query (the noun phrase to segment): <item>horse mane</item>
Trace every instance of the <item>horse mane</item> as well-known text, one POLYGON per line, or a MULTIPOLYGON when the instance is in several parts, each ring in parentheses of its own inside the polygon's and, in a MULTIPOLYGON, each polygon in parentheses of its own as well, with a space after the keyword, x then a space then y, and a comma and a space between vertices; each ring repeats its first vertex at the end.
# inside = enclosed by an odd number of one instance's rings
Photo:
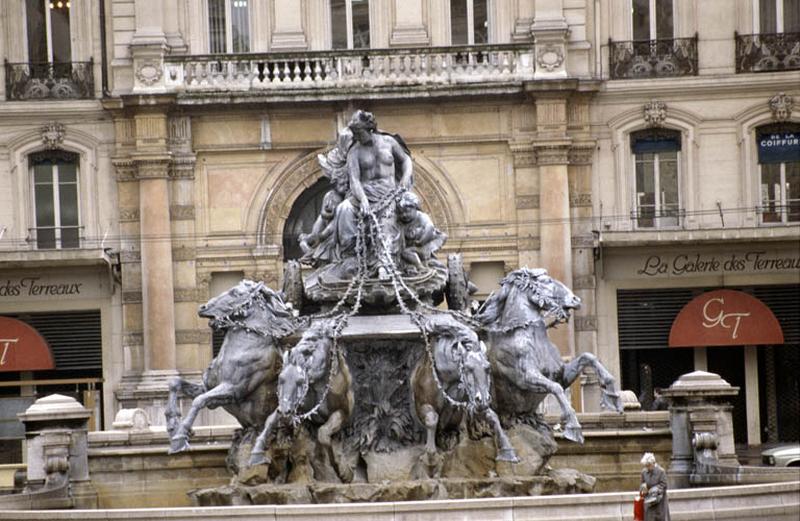
POLYGON ((501 288, 500 292, 491 296, 486 302, 483 309, 476 318, 480 321, 483 327, 491 331, 499 331, 506 332, 529 325, 533 321, 523 322, 501 323, 505 309, 506 303, 512 288, 519 290, 535 305, 543 319, 548 315, 555 315, 558 320, 563 320, 567 316, 560 303, 555 300, 548 292, 544 291, 542 278, 547 277, 547 270, 539 268, 535 269, 521 268, 510 273, 500 281, 501 288))
POLYGON ((295 331, 294 321, 294 317, 284 303, 281 297, 278 293, 264 285, 262 285, 257 292, 256 297, 262 301, 265 309, 270 316, 270 320, 265 325, 264 331, 274 337, 283 337, 288 335, 295 331))

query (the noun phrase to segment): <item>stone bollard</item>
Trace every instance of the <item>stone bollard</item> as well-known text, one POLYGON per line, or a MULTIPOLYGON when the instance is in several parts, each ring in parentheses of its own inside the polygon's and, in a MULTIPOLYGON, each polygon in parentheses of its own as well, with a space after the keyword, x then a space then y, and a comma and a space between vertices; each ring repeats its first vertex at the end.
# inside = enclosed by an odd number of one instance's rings
POLYGON ((672 434, 672 455, 668 474, 670 488, 686 488, 690 486, 693 475, 706 473, 710 462, 717 468, 735 468, 740 466, 735 453, 731 404, 730 399, 738 394, 739 388, 732 386, 718 375, 702 371, 696 371, 682 376, 661 394, 669 401, 670 423, 672 434), (696 457, 698 453, 707 455, 699 461, 696 457), (713 456, 717 461, 707 461, 709 456, 713 456))
POLYGON ((74 508, 97 508, 97 493, 90 481, 88 464, 87 437, 88 421, 92 413, 73 398, 57 394, 53 394, 38 400, 23 413, 18 414, 18 418, 25 426, 27 450, 27 478, 26 491, 31 492, 68 488, 74 508))

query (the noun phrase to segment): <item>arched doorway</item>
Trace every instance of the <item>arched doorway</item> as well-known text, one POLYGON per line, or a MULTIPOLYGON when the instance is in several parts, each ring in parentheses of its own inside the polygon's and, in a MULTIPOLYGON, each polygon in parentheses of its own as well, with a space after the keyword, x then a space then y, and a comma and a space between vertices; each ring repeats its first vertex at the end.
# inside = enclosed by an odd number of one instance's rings
POLYGON ((293 204, 283 230, 282 242, 283 248, 283 260, 286 261, 300 258, 303 254, 299 244, 299 234, 310 232, 316 219, 320 212, 325 194, 330 190, 330 181, 323 176, 300 194, 293 204))

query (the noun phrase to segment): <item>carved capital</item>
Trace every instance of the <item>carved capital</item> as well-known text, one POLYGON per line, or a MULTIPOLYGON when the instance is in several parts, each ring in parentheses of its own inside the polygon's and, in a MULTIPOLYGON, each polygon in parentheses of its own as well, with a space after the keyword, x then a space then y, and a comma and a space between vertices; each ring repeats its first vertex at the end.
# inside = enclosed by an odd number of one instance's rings
POLYGON ((113 159, 112 164, 115 170, 116 176, 118 182, 130 182, 136 180, 136 171, 137 173, 136 163, 130 159, 113 159))
POLYGON ((208 330, 199 330, 192 329, 188 330, 175 330, 175 340, 176 344, 197 344, 210 343, 211 341, 211 332, 208 330))
POLYGON ((573 236, 571 239, 571 244, 573 248, 590 248, 594 246, 594 236, 590 235, 582 235, 580 236, 573 236))
POLYGON ((196 158, 193 154, 188 156, 180 156, 174 157, 170 165, 169 176, 173 179, 180 179, 191 180, 195 178, 194 170, 196 162, 196 158))
POLYGON ((596 280, 594 275, 588 275, 586 276, 577 277, 573 279, 573 288, 576 290, 590 290, 596 288, 596 280))
POLYGON ((175 288, 173 292, 173 302, 198 302, 198 290, 195 288, 175 288))
POLYGON ((136 160, 137 174, 137 179, 151 179, 168 178, 169 168, 169 161, 162 159, 156 159, 152 160, 136 160))
POLYGON ((569 197, 570 199, 570 207, 591 207, 592 203, 592 193, 571 193, 569 197))
POLYGON ((773 120, 777 122, 784 122, 789 120, 792 114, 794 102, 793 97, 782 92, 772 97, 769 101, 769 106, 773 116, 773 120))
POLYGON ((538 209, 540 206, 538 193, 532 195, 522 195, 516 197, 516 209, 538 209))
POLYGON ((141 262, 141 253, 136 250, 123 250, 120 254, 120 262, 124 264, 125 263, 136 263, 141 262))
POLYGON ((41 132, 42 141, 47 149, 54 149, 59 147, 63 143, 65 132, 65 128, 63 124, 53 121, 42 127, 41 132))
POLYGON ((120 222, 134 222, 140 220, 140 210, 138 207, 134 208, 130 207, 120 207, 119 212, 119 218, 120 222))
POLYGON ((142 290, 127 290, 122 292, 122 299, 123 303, 128 304, 142 303, 143 299, 142 290))
POLYGON ((513 163, 516 168, 535 166, 536 158, 536 153, 531 142, 513 142, 508 144, 512 154, 513 163))
POLYGON ((667 105, 663 102, 656 100, 652 100, 643 106, 643 117, 648 126, 653 127, 659 127, 663 125, 667 115, 667 105))
POLYGON ((589 165, 592 161, 594 153, 594 147, 570 147, 568 155, 569 163, 572 165, 589 165))
POLYGON ((569 161, 569 149, 567 146, 557 145, 545 145, 536 148, 537 158, 537 165, 566 165, 569 161))
POLYGON ((170 205, 169 211, 170 213, 170 219, 175 221, 184 220, 193 220, 195 217, 195 209, 194 205, 170 205))
POLYGON ((576 331, 597 331, 597 317, 594 315, 590 315, 586 316, 577 316, 574 318, 575 328, 576 331))

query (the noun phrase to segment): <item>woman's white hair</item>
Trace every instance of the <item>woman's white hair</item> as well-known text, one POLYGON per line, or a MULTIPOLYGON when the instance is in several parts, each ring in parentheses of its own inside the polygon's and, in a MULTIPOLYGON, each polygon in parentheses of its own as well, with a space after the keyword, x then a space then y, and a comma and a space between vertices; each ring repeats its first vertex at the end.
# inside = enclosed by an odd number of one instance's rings
POLYGON ((645 452, 647 453, 644 453, 640 463, 645 466, 649 464, 656 464, 656 459, 653 453, 649 452, 645 452))

